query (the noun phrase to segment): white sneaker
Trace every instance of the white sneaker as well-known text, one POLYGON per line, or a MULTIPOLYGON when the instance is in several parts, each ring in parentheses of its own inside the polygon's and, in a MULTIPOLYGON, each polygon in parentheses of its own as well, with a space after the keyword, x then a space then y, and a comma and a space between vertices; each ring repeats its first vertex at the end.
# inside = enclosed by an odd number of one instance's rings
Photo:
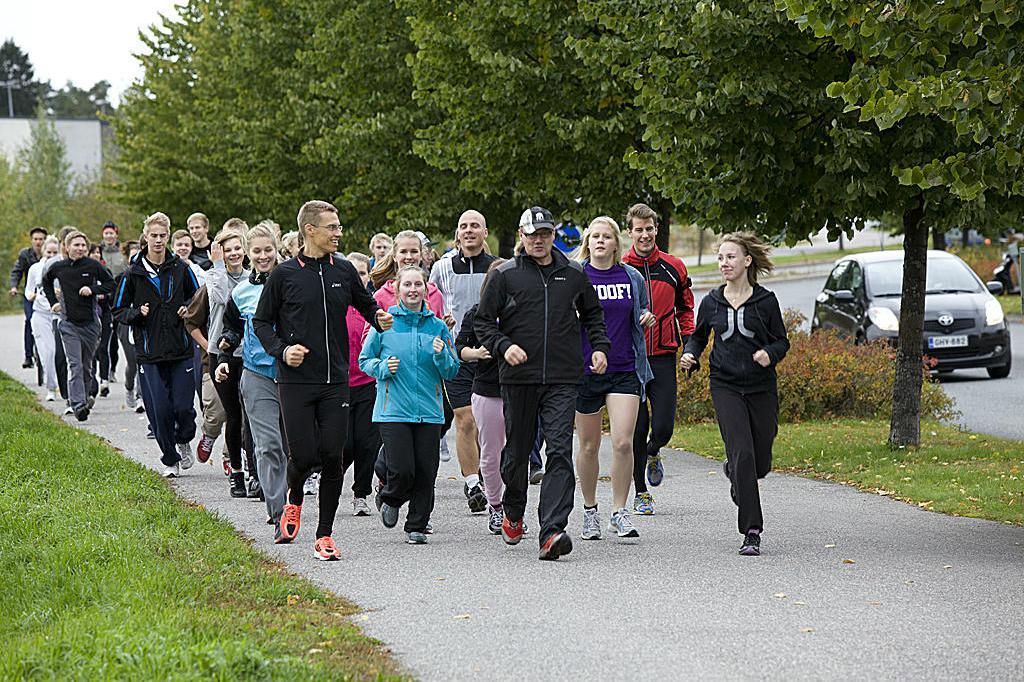
POLYGON ((318 494, 320 475, 319 471, 310 474, 304 484, 303 489, 304 495, 314 496, 318 494))
POLYGON ((137 401, 136 397, 133 392, 126 392, 124 401, 125 407, 129 410, 135 410, 137 406, 137 401))
POLYGON ((638 538, 639 534, 631 521, 629 513, 626 507, 613 512, 608 529, 614 531, 619 538, 638 538))
POLYGON ((70 415, 74 414, 74 409, 69 405, 71 404, 67 404, 63 414, 66 415, 70 415))
POLYGON ((447 462, 451 460, 451 455, 446 438, 440 438, 440 448, 439 452, 440 456, 440 461, 447 462))
POLYGON ((45 398, 45 401, 50 402, 56 401, 55 400, 55 395, 53 391, 48 391, 45 398))
POLYGON ((370 516, 370 510, 365 497, 354 497, 352 501, 353 511, 353 516, 359 517, 364 516, 370 516))
POLYGON ((187 470, 193 466, 194 462, 191 452, 190 443, 181 443, 177 445, 178 452, 181 458, 179 463, 181 469, 187 470))
POLYGON ((170 466, 164 466, 162 470, 162 476, 165 478, 172 478, 180 476, 180 469, 177 463, 170 466))
POLYGON ((602 521, 598 512, 597 508, 591 509, 584 508, 583 529, 580 537, 585 540, 597 540, 602 538, 602 530, 601 532, 602 521))

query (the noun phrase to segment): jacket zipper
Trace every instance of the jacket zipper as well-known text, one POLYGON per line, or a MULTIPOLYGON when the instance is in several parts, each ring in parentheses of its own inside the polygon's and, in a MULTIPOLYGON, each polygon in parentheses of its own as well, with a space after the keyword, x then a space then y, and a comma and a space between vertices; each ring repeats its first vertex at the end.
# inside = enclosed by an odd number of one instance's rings
POLYGON ((549 301, 548 296, 548 282, 544 277, 543 272, 538 264, 534 263, 544 288, 544 333, 543 348, 542 371, 542 384, 546 384, 546 372, 547 354, 549 301))
MULTIPOLYGON (((649 295, 650 310, 653 312, 655 309, 655 305, 653 297, 653 290, 648 261, 643 259, 645 273, 645 277, 649 295)), ((649 340, 647 340, 648 350, 648 355, 654 355, 654 335, 660 330, 657 330, 651 334, 649 340)), ((660 320, 657 320, 657 325, 660 326, 660 320)), ((657 316, 657 312, 653 313, 657 316)))
POLYGON ((321 280, 321 284, 323 299, 323 303, 325 330, 325 355, 327 367, 327 382, 329 385, 331 381, 330 368, 329 340, 328 331, 328 318, 326 300, 326 292, 323 274, 323 264, 319 263, 319 275, 321 280))

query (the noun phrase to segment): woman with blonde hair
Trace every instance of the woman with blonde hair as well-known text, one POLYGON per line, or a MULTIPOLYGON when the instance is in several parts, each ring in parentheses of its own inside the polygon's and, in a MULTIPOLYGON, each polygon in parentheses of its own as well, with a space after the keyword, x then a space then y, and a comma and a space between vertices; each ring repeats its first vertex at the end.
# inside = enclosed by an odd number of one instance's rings
POLYGON ((720 431, 726 450, 725 472, 730 482, 732 498, 738 509, 738 528, 744 538, 739 554, 750 556, 759 556, 763 519, 757 482, 771 471, 773 442, 778 429, 778 404, 776 366, 788 353, 789 343, 778 300, 772 292, 757 283, 758 276, 771 272, 770 247, 755 235, 744 231, 722 236, 718 251, 718 265, 726 283, 705 296, 698 309, 695 330, 686 344, 680 360, 681 367, 691 373, 699 366, 699 360, 714 330, 715 340, 710 357, 710 389, 720 431))
MULTIPOLYGON (((602 423, 601 408, 607 406, 612 442, 612 513, 609 528, 620 538, 635 538, 640 535, 632 524, 626 505, 632 479, 633 464, 632 441, 639 405, 645 394, 645 386, 653 376, 647 358, 643 327, 654 323, 655 319, 649 308, 648 294, 640 272, 620 261, 623 251, 619 227, 611 217, 601 216, 593 220, 584 232, 574 258, 581 263, 602 307, 611 346, 606 373, 595 374, 585 365, 583 382, 578 391, 576 410, 576 427, 580 444, 577 466, 584 503, 582 540, 595 540, 603 537, 596 496, 602 423)), ((584 330, 581 336, 585 358, 592 352, 584 330)))

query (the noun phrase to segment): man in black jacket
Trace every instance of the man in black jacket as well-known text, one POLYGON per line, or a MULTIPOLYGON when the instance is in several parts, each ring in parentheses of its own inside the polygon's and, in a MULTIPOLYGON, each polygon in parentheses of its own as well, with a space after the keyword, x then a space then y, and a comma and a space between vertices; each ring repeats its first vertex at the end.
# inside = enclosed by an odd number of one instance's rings
POLYGON ((582 267, 554 249, 554 221, 549 211, 535 206, 522 214, 519 228, 524 253, 501 265, 484 291, 475 320, 476 335, 494 358, 504 358, 499 374, 504 410, 506 437, 501 466, 504 485, 502 535, 508 544, 517 544, 522 537, 528 485, 529 456, 534 444, 538 415, 546 447, 546 472, 540 489, 540 559, 553 560, 572 551, 572 543, 565 529, 573 504, 575 481, 572 459, 572 438, 577 388, 583 377, 581 322, 585 328, 594 353, 588 360, 594 373, 602 374, 607 366, 606 353, 610 346, 599 300, 582 267))
MULTIPOLYGON (((15 264, 10 273, 10 289, 9 293, 12 298, 17 296, 19 286, 23 277, 27 279, 29 267, 39 261, 43 242, 47 235, 46 229, 39 227, 33 227, 29 232, 32 246, 21 249, 15 264)), ((22 368, 31 368, 33 364, 33 356, 34 342, 31 329, 32 302, 23 297, 22 301, 25 318, 24 335, 24 349, 25 355, 22 368)))
POLYGON ((68 391, 70 404, 78 421, 86 421, 91 407, 90 396, 95 394, 96 380, 93 368, 95 354, 102 335, 96 309, 97 296, 109 295, 113 288, 113 280, 108 270, 97 261, 88 257, 89 243, 85 235, 75 229, 66 236, 65 241, 68 257, 55 263, 48 268, 42 279, 43 288, 53 312, 59 314, 58 328, 68 364, 68 391), (54 286, 55 281, 60 284, 61 296, 59 301, 54 286))
POLYGON ((296 538, 300 524, 304 482, 315 466, 322 466, 319 496, 319 518, 313 552, 317 559, 328 561, 341 558, 331 535, 343 481, 342 459, 348 424, 349 391, 348 380, 349 357, 346 319, 348 307, 352 304, 366 320, 382 331, 392 327, 391 315, 381 310, 366 290, 352 264, 336 254, 342 229, 336 208, 325 201, 309 201, 301 207, 296 220, 305 243, 300 254, 278 266, 268 277, 253 319, 253 329, 267 353, 277 359, 277 383, 288 448, 288 499, 280 522, 278 542, 287 544, 296 538))
POLYGON ((116 321, 131 326, 139 370, 139 381, 150 426, 162 453, 163 475, 168 478, 180 475, 181 470, 190 468, 193 463, 190 446, 196 430, 194 403, 195 390, 192 340, 185 330, 183 319, 189 302, 200 286, 189 265, 166 249, 171 222, 165 214, 158 212, 145 219, 143 234, 146 246, 130 264, 114 297, 113 310, 116 321))

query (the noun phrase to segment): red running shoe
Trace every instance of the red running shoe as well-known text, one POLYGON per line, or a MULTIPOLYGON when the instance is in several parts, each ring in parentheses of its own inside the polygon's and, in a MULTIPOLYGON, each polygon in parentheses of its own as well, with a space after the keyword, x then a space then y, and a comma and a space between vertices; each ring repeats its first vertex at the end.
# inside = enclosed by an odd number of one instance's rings
POLYGON ((523 520, 514 521, 505 516, 502 522, 502 535, 506 544, 513 545, 518 544, 522 538, 524 530, 523 529, 523 520))
POLYGON ((280 522, 281 539, 284 543, 291 542, 297 536, 300 527, 301 505, 285 504, 280 522))
POLYGON ((325 536, 317 539, 314 545, 314 554, 316 558, 322 561, 335 561, 341 558, 340 552, 337 548, 333 540, 330 536, 325 536))
POLYGON ((539 556, 540 560, 556 560, 561 556, 569 554, 573 548, 571 540, 566 532, 555 532, 541 545, 539 556))
POLYGON ((199 462, 202 463, 206 463, 212 455, 212 451, 216 441, 217 440, 204 434, 201 439, 197 447, 196 455, 199 462))

